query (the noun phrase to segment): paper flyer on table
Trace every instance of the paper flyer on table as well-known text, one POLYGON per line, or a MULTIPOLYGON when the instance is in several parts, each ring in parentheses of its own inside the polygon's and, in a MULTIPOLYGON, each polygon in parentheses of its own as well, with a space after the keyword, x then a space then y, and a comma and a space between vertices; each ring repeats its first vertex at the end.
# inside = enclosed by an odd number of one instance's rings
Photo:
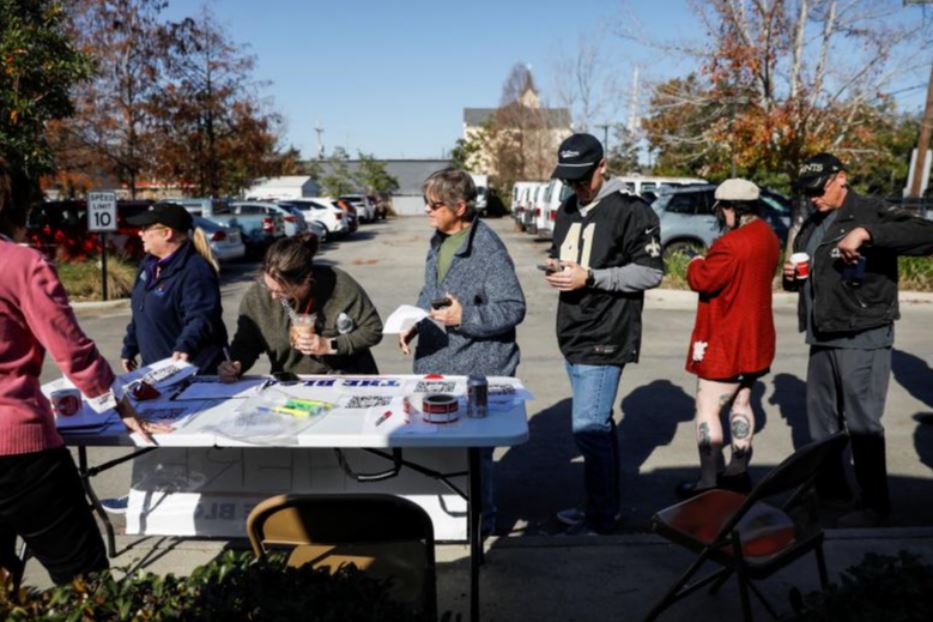
POLYGON ((128 390, 134 383, 141 380, 146 382, 161 392, 183 380, 197 373, 197 367, 185 361, 166 358, 148 365, 140 367, 130 372, 118 376, 118 380, 124 391, 128 390))
MULTIPOLYGON (((64 417, 56 417, 56 426, 60 429, 76 429, 81 428, 96 429, 105 427, 120 418, 113 408, 115 404, 112 398, 112 393, 108 392, 96 398, 89 398, 82 393, 82 409, 72 416, 64 417)), ((66 389, 76 389, 75 385, 67 377, 62 377, 41 386, 41 390, 47 399, 51 400, 51 394, 55 391, 66 389)))

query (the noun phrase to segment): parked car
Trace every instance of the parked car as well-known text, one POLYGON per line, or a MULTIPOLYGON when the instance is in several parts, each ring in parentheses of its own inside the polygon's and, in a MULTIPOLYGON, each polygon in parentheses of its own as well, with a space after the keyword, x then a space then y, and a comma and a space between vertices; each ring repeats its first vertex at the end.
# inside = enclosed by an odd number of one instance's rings
POLYGON ((348 225, 348 233, 351 234, 359 229, 359 217, 357 209, 349 201, 342 199, 338 199, 333 201, 334 204, 345 211, 348 225))
POLYGON ((328 233, 326 228, 321 222, 317 221, 308 222, 309 231, 317 236, 321 244, 328 242, 328 233))
MULTIPOLYGON (((715 203, 714 192, 717 185, 711 184, 664 189, 652 205, 660 220, 660 242, 665 259, 675 252, 689 250, 701 252, 708 248, 723 232, 716 218, 713 207, 715 203)), ((774 230, 782 242, 786 241, 790 220, 791 201, 787 197, 763 187, 761 194, 763 206, 762 216, 774 230)))
POLYGON ((189 199, 176 199, 169 201, 183 206, 194 216, 199 216, 225 226, 234 226, 240 228, 242 239, 246 246, 248 254, 259 255, 264 252, 266 248, 278 239, 285 237, 285 221, 281 214, 277 213, 270 214, 259 210, 245 210, 253 213, 234 213, 229 202, 221 200, 208 198, 193 198, 189 199))
POLYGON ((532 182, 532 185, 529 187, 526 206, 523 213, 523 223, 525 232, 534 235, 537 233, 537 220, 540 215, 539 196, 543 197, 543 190, 547 184, 543 182, 532 182))
POLYGON ((377 219, 386 219, 388 212, 388 206, 387 202, 381 196, 377 195, 369 195, 370 200, 373 204, 375 209, 377 219))
POLYGON ((238 215, 246 215, 263 214, 271 216, 280 215, 283 221, 284 235, 288 237, 304 233, 308 230, 307 225, 302 213, 296 208, 269 202, 247 201, 238 201, 231 204, 231 211, 238 215))
MULTIPOLYGON (((27 241, 29 245, 41 251, 51 258, 62 261, 80 261, 99 254, 101 249, 100 236, 95 232, 88 232, 86 200, 66 200, 46 202, 31 210, 27 224, 27 241)), ((152 201, 130 201, 122 200, 117 202, 117 230, 106 235, 108 253, 135 262, 144 256, 138 228, 127 223, 126 219, 150 208, 152 201)))
POLYGON ((298 208, 302 213, 306 221, 318 221, 326 228, 328 237, 334 236, 339 237, 347 235, 349 231, 348 219, 345 211, 335 205, 331 199, 323 197, 295 199, 281 203, 298 208))
POLYGON ((239 228, 224 226, 202 217, 193 217, 195 226, 203 230, 209 242, 211 249, 219 261, 229 261, 242 258, 246 255, 246 246, 243 241, 239 228))
POLYGON ((376 213, 375 206, 367 195, 361 194, 350 194, 339 197, 339 199, 347 201, 355 207, 362 222, 373 222, 376 217, 376 213))
POLYGON ((636 194, 650 201, 664 190, 668 189, 700 184, 707 184, 708 182, 701 178, 681 177, 644 176, 640 175, 625 175, 616 178, 624 182, 629 192, 636 194), (651 198, 645 195, 650 194, 651 198))

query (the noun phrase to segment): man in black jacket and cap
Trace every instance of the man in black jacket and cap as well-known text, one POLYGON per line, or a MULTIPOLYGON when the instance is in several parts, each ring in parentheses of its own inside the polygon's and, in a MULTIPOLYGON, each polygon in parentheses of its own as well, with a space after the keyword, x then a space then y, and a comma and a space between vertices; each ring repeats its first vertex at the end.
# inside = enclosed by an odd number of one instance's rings
MULTIPOLYGON (((891 350, 894 340, 894 321, 899 318, 897 257, 901 255, 927 255, 933 252, 933 223, 874 198, 861 196, 848 187, 846 170, 838 158, 826 152, 808 159, 801 167, 795 186, 815 207, 794 241, 794 253, 807 253, 809 276, 789 261, 784 266, 784 288, 800 291, 798 310, 799 328, 810 347, 807 380, 807 413, 812 440, 821 440, 839 431, 844 425, 850 436, 852 459, 860 494, 856 510, 839 518, 839 527, 879 526, 888 516, 891 508, 887 482, 884 430, 881 422, 891 370, 891 350)), ((816 485, 822 502, 842 507, 853 499, 841 460, 823 471, 816 485)))

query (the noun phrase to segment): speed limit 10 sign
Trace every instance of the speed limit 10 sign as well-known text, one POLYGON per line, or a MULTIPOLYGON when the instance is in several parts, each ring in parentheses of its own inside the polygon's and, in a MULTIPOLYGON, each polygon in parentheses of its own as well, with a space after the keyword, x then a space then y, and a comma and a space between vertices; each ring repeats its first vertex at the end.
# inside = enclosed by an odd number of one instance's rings
POLYGON ((116 205, 117 203, 115 193, 109 192, 88 193, 88 231, 117 231, 116 205))

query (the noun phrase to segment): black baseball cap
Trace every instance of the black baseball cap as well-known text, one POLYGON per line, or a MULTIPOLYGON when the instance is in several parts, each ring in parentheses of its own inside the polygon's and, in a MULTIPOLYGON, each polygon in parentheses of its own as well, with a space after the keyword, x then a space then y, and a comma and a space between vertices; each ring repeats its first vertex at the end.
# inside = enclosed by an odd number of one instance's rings
POLYGON ((563 180, 573 181, 583 179, 592 173, 604 157, 603 147, 599 140, 590 134, 578 133, 572 135, 561 143, 558 153, 558 164, 551 177, 563 180))
POLYGON ((841 161, 832 154, 823 152, 808 159, 800 166, 797 179, 794 183, 794 188, 803 193, 821 191, 832 176, 845 169, 841 161))
POLYGON ((193 219, 189 212, 183 207, 177 204, 171 203, 157 203, 148 210, 137 215, 127 218, 127 222, 131 225, 143 227, 159 224, 169 227, 178 231, 187 232, 193 228, 193 219))

